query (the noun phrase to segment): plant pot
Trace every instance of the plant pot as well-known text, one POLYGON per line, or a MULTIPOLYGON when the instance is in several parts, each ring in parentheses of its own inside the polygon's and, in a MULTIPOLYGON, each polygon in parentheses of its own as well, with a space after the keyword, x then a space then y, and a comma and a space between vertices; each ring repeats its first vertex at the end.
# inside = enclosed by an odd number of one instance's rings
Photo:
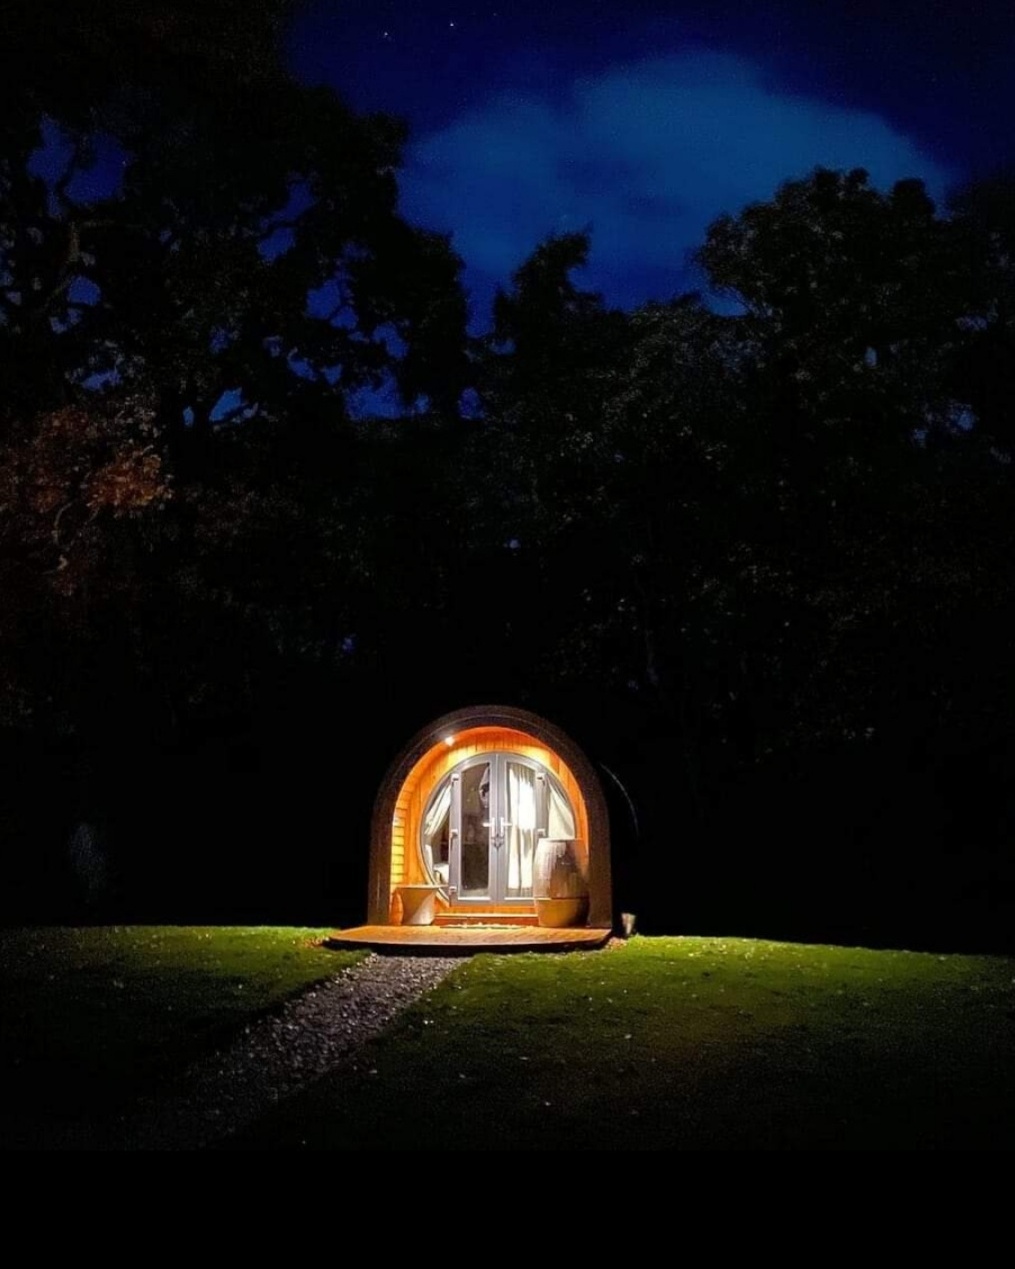
POLYGON ((588 911, 588 889, 583 870, 577 842, 573 839, 558 839, 542 838, 536 849, 533 872, 533 892, 536 914, 540 925, 550 928, 561 928, 585 923, 588 911))
POLYGON ((588 901, 587 896, 572 898, 542 898, 534 900, 539 926, 545 928, 566 928, 585 924, 588 911, 588 901))
POLYGON ((396 888, 402 904, 402 925, 431 925, 435 917, 435 899, 441 887, 433 885, 404 885, 396 888))

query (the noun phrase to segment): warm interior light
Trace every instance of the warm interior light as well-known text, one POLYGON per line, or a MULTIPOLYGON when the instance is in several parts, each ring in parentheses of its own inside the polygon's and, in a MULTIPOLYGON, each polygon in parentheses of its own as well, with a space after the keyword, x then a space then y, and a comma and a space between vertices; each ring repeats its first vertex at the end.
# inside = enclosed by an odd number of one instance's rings
POLYGON ((448 735, 443 738, 446 745, 450 747, 454 744, 455 738, 453 735, 448 735))

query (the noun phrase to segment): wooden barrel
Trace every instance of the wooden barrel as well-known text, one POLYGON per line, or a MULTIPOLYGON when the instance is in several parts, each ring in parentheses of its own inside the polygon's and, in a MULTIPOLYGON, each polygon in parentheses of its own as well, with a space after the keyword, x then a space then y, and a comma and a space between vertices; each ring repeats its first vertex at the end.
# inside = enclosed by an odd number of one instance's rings
POLYGON ((541 838, 536 849, 533 868, 533 895, 537 916, 541 926, 557 928, 583 923, 587 916, 588 906, 588 887, 579 856, 577 842, 573 839, 541 838))

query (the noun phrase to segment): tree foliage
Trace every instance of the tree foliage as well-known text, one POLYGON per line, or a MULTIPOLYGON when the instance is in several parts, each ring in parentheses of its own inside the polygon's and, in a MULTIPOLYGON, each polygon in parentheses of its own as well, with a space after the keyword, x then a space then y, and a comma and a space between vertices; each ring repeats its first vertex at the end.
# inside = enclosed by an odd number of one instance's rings
MULTIPOLYGON (((324 706, 362 723, 404 709, 405 726, 473 698, 558 702, 624 753, 649 786, 695 811, 701 832, 721 818, 719 789, 756 771, 801 770, 828 751, 863 762, 878 754, 904 773, 1011 738, 1012 531, 1015 202, 1007 177, 961 191, 943 213, 916 180, 879 192, 864 173, 819 170, 711 226, 698 256, 711 287, 731 300, 723 313, 695 294, 621 313, 579 282, 591 245, 583 233, 538 244, 496 299, 488 335, 469 338, 460 262, 446 238, 408 224, 398 213, 397 175, 405 132, 394 119, 358 116, 331 93, 294 82, 281 56, 286 4, 129 2, 102 7, 12 6, 0 127, 0 717, 23 734, 72 737, 93 754, 150 729, 152 763, 197 732, 240 718, 253 735, 318 730, 324 706), (386 391, 399 402, 395 417, 370 410, 386 391)), ((651 793, 659 824, 666 823, 663 794, 651 793)))
MULTIPOLYGON (((322 640, 321 625, 345 632, 338 613, 360 561, 340 528, 354 490, 357 441, 350 428, 354 394, 392 382, 406 399, 453 416, 465 371, 464 297, 458 282, 459 263, 442 237, 408 227, 395 208, 403 127, 389 118, 357 118, 333 94, 295 84, 280 61, 281 4, 113 5, 100 25, 83 5, 38 29, 27 10, 16 9, 8 79, 0 173, 0 434, 13 554, 35 562, 39 593, 81 594, 86 573, 90 607, 109 601, 105 617, 129 627, 137 657, 151 662, 162 631, 137 620, 141 592, 151 605, 187 610, 198 596, 231 623, 241 612, 261 640, 287 647, 322 640), (111 585, 98 585, 99 561, 131 555, 135 601, 115 607, 111 585), (123 518, 148 522, 147 554, 126 551, 123 518), (33 60, 28 47, 41 36, 53 43, 44 62, 33 60), (313 611, 313 635, 301 626, 305 609, 313 611)), ((203 694, 224 673, 220 658, 203 656, 182 666, 182 691, 203 694)), ((72 645, 80 632, 69 620, 63 631, 72 645)))

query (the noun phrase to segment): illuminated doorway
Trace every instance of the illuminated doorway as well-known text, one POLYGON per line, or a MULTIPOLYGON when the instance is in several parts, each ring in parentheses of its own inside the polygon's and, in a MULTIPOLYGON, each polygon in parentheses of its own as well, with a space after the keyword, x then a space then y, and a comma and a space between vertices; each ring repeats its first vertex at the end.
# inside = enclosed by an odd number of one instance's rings
POLYGON ((498 912, 518 921, 538 919, 533 889, 533 863, 541 837, 572 840, 572 855, 588 890, 587 926, 608 928, 612 922, 609 820, 599 778, 585 754, 563 731, 529 710, 487 705, 464 708, 441 716, 415 735, 395 758, 381 782, 372 816, 367 920, 372 926, 403 923, 407 909, 430 889, 435 922, 474 918, 479 924, 498 912))
POLYGON ((445 775, 431 795, 421 825, 421 851, 432 882, 446 887, 449 900, 460 903, 480 902, 505 903, 530 901, 533 893, 533 864, 538 841, 544 837, 573 839, 576 835, 574 811, 565 791, 550 771, 536 760, 506 751, 471 756, 445 775))

